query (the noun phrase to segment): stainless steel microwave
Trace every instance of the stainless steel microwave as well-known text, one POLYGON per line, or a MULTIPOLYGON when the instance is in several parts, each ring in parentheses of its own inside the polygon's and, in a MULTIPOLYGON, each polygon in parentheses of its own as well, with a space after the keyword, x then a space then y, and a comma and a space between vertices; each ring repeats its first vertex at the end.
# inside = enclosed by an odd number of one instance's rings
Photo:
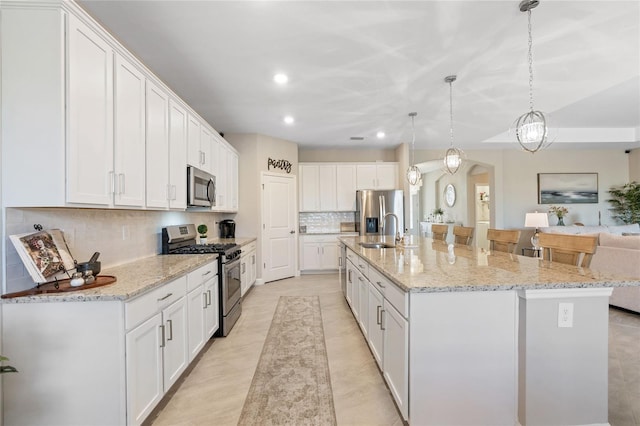
POLYGON ((189 165, 187 168, 187 192, 188 196, 187 205, 191 207, 210 207, 215 206, 216 200, 216 177, 204 171, 189 165))

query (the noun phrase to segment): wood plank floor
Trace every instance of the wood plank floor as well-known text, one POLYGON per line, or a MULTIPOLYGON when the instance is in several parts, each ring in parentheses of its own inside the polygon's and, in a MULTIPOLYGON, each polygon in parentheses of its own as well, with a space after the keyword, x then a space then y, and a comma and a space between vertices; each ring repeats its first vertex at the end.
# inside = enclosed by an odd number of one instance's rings
MULTIPOLYGON (((240 415, 279 297, 283 295, 320 295, 323 321, 336 415, 338 425, 377 425, 394 426, 401 425, 402 421, 372 356, 343 297, 335 274, 309 275, 275 282, 253 288, 244 299, 242 316, 228 337, 212 340, 194 367, 182 381, 175 392, 147 422, 159 425, 236 425, 240 415)), ((610 308, 609 389, 609 421, 612 426, 640 426, 640 315, 610 308)))

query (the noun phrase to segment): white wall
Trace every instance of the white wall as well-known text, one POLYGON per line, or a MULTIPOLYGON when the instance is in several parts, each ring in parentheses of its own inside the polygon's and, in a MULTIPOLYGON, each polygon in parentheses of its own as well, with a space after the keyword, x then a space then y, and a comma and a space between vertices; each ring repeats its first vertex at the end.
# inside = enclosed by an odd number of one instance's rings
POLYGON ((632 150, 629 155, 629 181, 634 181, 640 183, 640 148, 632 150))
POLYGON ((399 161, 397 155, 396 149, 372 149, 368 148, 358 149, 318 149, 300 148, 299 153, 299 162, 366 162, 381 161, 392 162, 399 161))

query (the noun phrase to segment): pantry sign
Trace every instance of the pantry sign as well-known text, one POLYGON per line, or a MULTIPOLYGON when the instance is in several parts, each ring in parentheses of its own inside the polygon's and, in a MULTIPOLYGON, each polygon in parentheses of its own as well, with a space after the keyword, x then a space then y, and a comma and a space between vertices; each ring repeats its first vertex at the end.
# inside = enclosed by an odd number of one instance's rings
POLYGON ((282 159, 276 160, 277 159, 268 158, 268 170, 271 170, 271 168, 278 169, 284 170, 287 174, 291 173, 292 163, 287 160, 282 159))

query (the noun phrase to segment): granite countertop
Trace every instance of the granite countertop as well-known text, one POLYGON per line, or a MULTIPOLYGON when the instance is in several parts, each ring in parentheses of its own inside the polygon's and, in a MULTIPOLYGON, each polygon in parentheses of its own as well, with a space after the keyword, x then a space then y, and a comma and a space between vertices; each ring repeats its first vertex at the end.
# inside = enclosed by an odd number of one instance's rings
POLYGON ((110 275, 115 276, 117 280, 115 283, 90 289, 59 293, 53 293, 4 299, 2 299, 2 303, 65 302, 94 301, 125 301, 184 275, 204 265, 217 259, 218 254, 189 254, 187 255, 157 255, 137 260, 126 264, 104 269, 99 275, 110 275))
POLYGON ((255 237, 248 237, 242 238, 238 237, 236 238, 218 238, 210 239, 209 243, 233 243, 237 244, 241 246, 244 246, 251 243, 252 242, 256 241, 258 239, 255 237))
POLYGON ((346 246, 365 259, 376 269, 405 291, 416 292, 492 291, 522 289, 530 290, 542 289, 635 286, 640 286, 640 282, 632 278, 627 278, 579 267, 545 261, 541 259, 500 252, 491 252, 463 245, 452 245, 452 256, 446 243, 428 238, 419 238, 415 248, 407 248, 401 247, 382 249, 363 248, 358 242, 375 240, 370 237, 340 237, 346 246))

